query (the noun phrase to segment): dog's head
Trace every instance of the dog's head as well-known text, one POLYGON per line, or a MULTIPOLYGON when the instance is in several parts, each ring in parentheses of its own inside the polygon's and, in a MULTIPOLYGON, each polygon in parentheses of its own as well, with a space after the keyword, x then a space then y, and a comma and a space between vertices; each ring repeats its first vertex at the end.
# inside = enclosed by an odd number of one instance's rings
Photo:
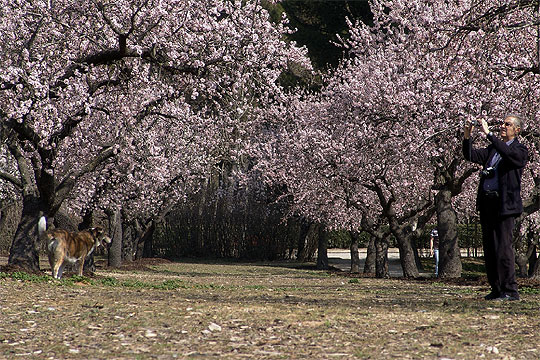
POLYGON ((90 232, 94 238, 95 243, 96 247, 103 246, 103 247, 107 246, 104 244, 109 244, 111 243, 111 239, 104 233, 104 229, 102 227, 98 226, 96 227, 92 228, 91 227, 90 232))

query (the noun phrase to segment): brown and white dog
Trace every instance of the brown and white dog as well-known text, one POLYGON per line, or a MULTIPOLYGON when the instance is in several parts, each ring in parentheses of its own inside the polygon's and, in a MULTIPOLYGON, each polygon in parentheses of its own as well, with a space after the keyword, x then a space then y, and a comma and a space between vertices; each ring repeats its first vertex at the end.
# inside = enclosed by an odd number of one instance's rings
POLYGON ((65 230, 57 229, 46 230, 46 217, 40 217, 38 224, 38 231, 40 240, 46 243, 49 261, 52 271, 52 276, 57 279, 60 279, 66 262, 74 263, 79 261, 78 268, 78 275, 82 277, 85 259, 99 246, 104 246, 103 242, 109 244, 112 240, 104 234, 103 228, 97 227, 79 232, 70 232, 65 230))

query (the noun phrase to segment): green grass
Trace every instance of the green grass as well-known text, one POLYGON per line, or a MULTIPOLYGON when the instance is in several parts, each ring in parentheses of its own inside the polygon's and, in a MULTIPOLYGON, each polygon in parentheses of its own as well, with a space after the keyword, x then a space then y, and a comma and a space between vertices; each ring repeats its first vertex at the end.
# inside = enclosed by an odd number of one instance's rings
POLYGON ((466 257, 462 259, 462 270, 463 276, 468 277, 472 277, 485 275, 485 268, 484 261, 483 257, 473 258, 475 257, 466 257))
POLYGON ((522 294, 536 294, 536 295, 540 294, 540 288, 527 286, 523 286, 519 288, 519 292, 522 294))
MULTIPOLYGON (((462 278, 477 278, 481 276, 485 275, 485 270, 484 261, 482 257, 461 257, 462 269, 462 278)), ((421 257, 420 260, 423 267, 424 271, 430 272, 434 272, 435 268, 435 263, 433 257, 421 257)))
POLYGON ((0 279, 5 279, 9 278, 10 279, 28 282, 37 282, 35 283, 48 282, 52 280, 51 276, 43 275, 29 274, 25 272, 21 272, 17 271, 19 272, 14 272, 10 273, 0 272, 0 279))

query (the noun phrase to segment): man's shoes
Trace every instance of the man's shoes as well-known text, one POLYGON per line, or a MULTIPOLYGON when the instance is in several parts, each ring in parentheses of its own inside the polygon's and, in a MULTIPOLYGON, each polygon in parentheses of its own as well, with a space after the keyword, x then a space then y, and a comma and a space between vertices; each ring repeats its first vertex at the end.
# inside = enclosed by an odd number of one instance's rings
POLYGON ((515 296, 507 294, 504 294, 495 299, 495 301, 515 301, 519 300, 519 296, 515 296))
POLYGON ((490 293, 483 298, 486 300, 494 300, 499 298, 500 296, 500 294, 498 293, 492 292, 490 293))

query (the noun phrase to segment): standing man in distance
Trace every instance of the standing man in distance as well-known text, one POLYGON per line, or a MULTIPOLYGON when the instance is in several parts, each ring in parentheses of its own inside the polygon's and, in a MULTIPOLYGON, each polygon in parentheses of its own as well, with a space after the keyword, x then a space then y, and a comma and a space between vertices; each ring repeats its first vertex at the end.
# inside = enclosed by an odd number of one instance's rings
POLYGON ((437 229, 433 229, 430 234, 430 255, 434 256, 435 262, 435 277, 438 277, 439 255, 439 242, 438 231, 437 229))
POLYGON ((523 119, 518 115, 507 115, 500 127, 500 139, 490 131, 487 122, 483 118, 480 122, 481 130, 487 137, 490 143, 487 148, 473 149, 471 135, 473 124, 472 120, 467 120, 464 128, 463 151, 465 159, 483 166, 476 201, 476 205, 480 215, 486 271, 491 291, 484 299, 489 300, 519 300, 519 296, 515 274, 515 262, 512 241, 512 235, 516 216, 520 215, 523 210, 521 195, 521 180, 523 171, 528 159, 528 149, 516 139, 523 126, 523 119))

